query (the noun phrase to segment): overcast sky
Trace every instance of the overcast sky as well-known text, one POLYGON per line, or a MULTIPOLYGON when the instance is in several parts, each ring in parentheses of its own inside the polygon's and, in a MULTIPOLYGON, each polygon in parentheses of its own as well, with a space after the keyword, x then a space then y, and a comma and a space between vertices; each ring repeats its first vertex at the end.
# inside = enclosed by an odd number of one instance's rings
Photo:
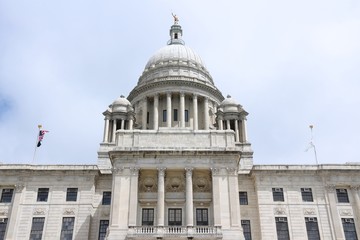
POLYGON ((305 152, 311 137, 309 125, 314 124, 314 138, 320 164, 333 163, 360 162, 360 2, 356 0, 248 1, 239 0, 219 1, 200 0, 176 1, 172 0, 136 1, 66 1, 12 1, 0 0, 0 163, 32 164, 38 130, 37 125, 42 124, 44 129, 49 130, 36 154, 35 164, 96 164, 99 144, 102 140, 104 122, 102 112, 120 95, 127 95, 134 88, 147 61, 156 50, 164 46, 169 38, 169 29, 173 22, 171 11, 179 16, 186 44, 200 54, 218 87, 225 97, 229 93, 248 111, 248 137, 254 151, 254 164, 315 164, 313 151, 305 152))

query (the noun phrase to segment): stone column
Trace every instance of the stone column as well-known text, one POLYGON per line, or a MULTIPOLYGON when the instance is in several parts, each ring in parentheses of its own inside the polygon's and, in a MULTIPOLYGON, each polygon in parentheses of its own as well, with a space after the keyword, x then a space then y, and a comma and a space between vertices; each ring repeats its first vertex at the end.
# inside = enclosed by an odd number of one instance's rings
POLYGON ((129 119, 129 128, 128 126, 129 130, 133 130, 133 117, 132 115, 129 119))
POLYGON ((142 130, 146 130, 147 128, 147 97, 145 97, 145 99, 143 101, 142 117, 142 130))
POLYGON ((197 96, 195 93, 193 96, 193 130, 198 130, 198 101, 197 96))
POLYGON ((186 226, 194 226, 193 215, 193 191, 192 174, 193 168, 185 168, 186 174, 186 226))
MULTIPOLYGON (((360 198, 359 194, 360 186, 358 185, 354 186, 351 186, 351 192, 354 200, 352 205, 354 214, 354 219, 355 223, 360 223, 360 198)), ((360 234, 360 224, 355 224, 357 234, 360 234)))
POLYGON ((165 172, 166 168, 158 168, 158 191, 157 198, 158 196, 157 203, 157 225, 160 226, 164 226, 165 216, 165 172))
POLYGON ((226 120, 227 126, 227 130, 228 130, 232 129, 230 127, 230 120, 226 120))
POLYGON ((209 101, 207 97, 205 97, 204 102, 204 129, 207 130, 209 129, 209 104, 208 100, 209 101))
POLYGON ((105 120, 104 133, 103 142, 107 142, 109 141, 108 137, 109 131, 109 120, 106 116, 105 120))
POLYGON ((138 197, 138 182, 139 172, 139 168, 138 168, 135 167, 130 169, 131 173, 130 186, 130 197, 129 216, 129 226, 136 226, 137 224, 137 217, 138 197))
POLYGON ((244 119, 246 118, 242 119, 242 135, 243 137, 242 142, 247 142, 247 138, 246 125, 246 119, 244 119))
POLYGON ((24 185, 22 184, 16 184, 15 187, 15 193, 12 202, 12 204, 9 217, 7 229, 8 229, 5 239, 14 240, 15 240, 15 235, 17 227, 16 224, 18 219, 19 219, 18 215, 21 199, 22 192, 24 188, 24 185))
POLYGON ((221 193, 220 186, 220 179, 221 181, 219 174, 220 169, 216 168, 211 168, 212 174, 212 191, 213 205, 214 225, 215 226, 221 226, 221 210, 220 191, 221 193))
POLYGON ((343 239, 342 236, 343 236, 341 220, 338 213, 336 203, 337 202, 336 198, 336 194, 335 189, 337 188, 333 185, 330 185, 326 186, 326 191, 328 202, 330 209, 330 221, 332 226, 329 227, 334 230, 335 238, 336 239, 343 239))
POLYGON ((170 128, 171 128, 172 121, 171 116, 172 106, 171 102, 172 104, 171 100, 172 102, 171 97, 171 93, 167 93, 167 120, 166 118, 167 122, 167 127, 170 128))
POLYGON ((110 142, 115 142, 116 132, 116 121, 117 123, 116 119, 113 119, 113 123, 112 134, 112 141, 110 142))
POLYGON ((181 128, 185 128, 185 94, 182 92, 180 92, 180 126, 181 128))
POLYGON ((235 141, 237 142, 241 141, 239 139, 239 131, 238 120, 235 120, 235 141))
POLYGON ((230 211, 230 223, 231 227, 239 227, 241 226, 240 221, 240 212, 239 197, 238 192, 239 194, 238 183, 238 178, 237 169, 235 168, 227 168, 228 178, 228 189, 230 204, 229 203, 230 211))
POLYGON ((124 130, 125 124, 125 120, 123 119, 121 119, 121 129, 124 130))
POLYGON ((159 95, 157 94, 155 94, 154 99, 154 111, 153 113, 154 117, 153 122, 154 126, 154 130, 158 130, 159 126, 158 122, 159 116, 158 110, 159 100, 159 95))
POLYGON ((118 227, 120 223, 119 216, 120 209, 120 205, 119 201, 121 194, 120 195, 121 185, 121 179, 118 175, 122 173, 123 169, 121 168, 114 168, 112 169, 113 175, 112 186, 111 203, 110 220, 110 224, 108 224, 112 227, 118 227))

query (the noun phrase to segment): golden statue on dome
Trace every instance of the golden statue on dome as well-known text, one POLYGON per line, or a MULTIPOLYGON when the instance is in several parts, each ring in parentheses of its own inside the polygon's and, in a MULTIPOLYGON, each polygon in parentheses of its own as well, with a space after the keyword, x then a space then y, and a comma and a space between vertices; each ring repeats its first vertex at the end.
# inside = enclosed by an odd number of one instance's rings
POLYGON ((173 14, 172 15, 174 19, 174 24, 177 25, 179 21, 179 19, 176 14, 171 13, 173 14))

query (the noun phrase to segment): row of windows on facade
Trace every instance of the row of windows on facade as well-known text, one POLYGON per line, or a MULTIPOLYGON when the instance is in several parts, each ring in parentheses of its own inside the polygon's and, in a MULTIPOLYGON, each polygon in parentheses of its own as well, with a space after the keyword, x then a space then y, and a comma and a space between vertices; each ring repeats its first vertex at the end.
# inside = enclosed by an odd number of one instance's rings
MULTIPOLYGON (((305 222, 307 234, 307 240, 321 240, 320 235, 317 218, 315 217, 305 217, 305 222)), ((275 217, 276 228, 277 234, 277 240, 290 240, 289 228, 286 217, 275 217)), ((355 223, 353 218, 342 218, 342 222, 345 240, 358 240, 356 230, 355 223)), ((242 220, 241 223, 243 229, 244 239, 247 240, 251 240, 252 238, 251 233, 251 229, 250 220, 242 220)))
MULTIPOLYGON (((32 220, 32 224, 30 232, 30 236, 29 239, 32 240, 41 240, 42 238, 45 220, 45 217, 34 217, 32 220)), ((75 221, 75 217, 63 217, 62 222, 61 232, 60 239, 65 240, 72 240, 73 238, 73 234, 75 221)), ((100 220, 98 239, 100 240, 104 240, 106 235, 106 231, 108 227, 109 223, 109 220, 100 220)), ((6 229, 8 220, 7 218, 2 218, 4 219, 0 219, 0 240, 4 240, 5 238, 6 229)))
MULTIPOLYGON (((347 189, 336 189, 336 191, 337 199, 338 203, 349 203, 349 199, 347 189)), ((312 189, 310 188, 301 188, 301 192, 302 200, 305 202, 313 202, 313 198, 312 189)), ((284 201, 284 195, 283 188, 272 188, 273 200, 274 201, 284 201)), ((247 192, 239 192, 239 199, 240 205, 248 205, 248 199, 247 192)))
MULTIPOLYGON (((12 200, 14 189, 2 189, 2 192, 0 200, 1 203, 10 203, 12 200)), ((78 188, 67 188, 66 197, 66 201, 71 202, 77 202, 78 188)), ((47 202, 48 200, 49 192, 49 188, 39 188, 37 194, 37 201, 40 202, 47 202)), ((109 191, 103 191, 102 205, 110 205, 111 201, 111 192, 109 191)))

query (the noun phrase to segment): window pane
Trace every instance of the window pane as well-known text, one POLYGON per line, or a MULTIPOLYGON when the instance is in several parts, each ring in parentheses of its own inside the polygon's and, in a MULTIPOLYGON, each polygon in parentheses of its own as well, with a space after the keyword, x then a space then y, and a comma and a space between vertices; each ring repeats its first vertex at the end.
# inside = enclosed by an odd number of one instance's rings
POLYGON ((174 120, 174 121, 178 121, 178 110, 176 109, 174 109, 174 118, 173 116, 174 120))
POLYGON ((319 230, 318 227, 317 218, 315 217, 306 217, 305 220, 307 232, 308 240, 320 240, 319 230))
POLYGON ((166 122, 167 120, 167 110, 163 110, 163 122, 166 122))
POLYGON ((0 238, 1 240, 5 239, 5 235, 8 219, 6 218, 0 218, 1 222, 0 220, 0 238))
POLYGON ((288 229, 287 218, 285 217, 277 217, 275 218, 276 224, 276 228, 277 232, 278 240, 289 240, 289 233, 288 229))
POLYGON ((182 209, 169 209, 168 212, 168 224, 169 226, 174 225, 181 226, 182 224, 182 209))
POLYGON ((49 188, 39 188, 38 190, 37 201, 40 202, 46 202, 48 199, 49 188))
POLYGON ((30 235, 30 240, 41 240, 42 238, 43 229, 44 225, 45 218, 43 217, 34 217, 32 220, 32 225, 30 235))
POLYGON ((105 240, 106 234, 107 229, 109 224, 109 220, 100 220, 99 233, 99 240, 105 240))
POLYGON ((345 239, 348 240, 356 240, 358 239, 357 236, 355 225, 354 219, 352 218, 342 218, 343 229, 344 231, 345 239))
POLYGON ((251 237, 251 231, 250 220, 242 220, 241 223, 243 229, 243 233, 245 240, 249 240, 253 239, 251 237))
POLYGON ((247 192, 239 192, 239 197, 240 205, 248 205, 248 203, 247 192))
POLYGON ((337 198, 339 203, 349 203, 348 192, 347 194, 347 189, 336 189, 337 198))
POLYGON ((77 198, 78 188, 67 188, 66 202, 67 201, 77 201, 77 198))
POLYGON ((185 110, 185 122, 188 122, 189 120, 189 114, 188 110, 185 110))
POLYGON ((10 203, 12 200, 13 193, 14 189, 3 189, 2 192, 1 198, 0 202, 3 203, 10 203))
POLYGON ((142 209, 142 225, 145 226, 153 226, 154 224, 154 209, 152 208, 146 208, 142 209))
POLYGON ((103 194, 102 205, 110 205, 111 203, 111 192, 109 191, 104 191, 103 194))
POLYGON ((62 226, 61 235, 60 239, 63 240, 72 240, 73 231, 74 227, 74 223, 75 219, 74 217, 64 217, 63 219, 62 226))
POLYGON ((312 189, 310 188, 301 188, 302 200, 305 202, 313 202, 313 200, 312 189))
POLYGON ((273 201, 284 201, 283 188, 272 188, 273 196, 273 201))
POLYGON ((207 226, 208 224, 208 209, 204 208, 198 208, 200 209, 196 209, 196 221, 198 226, 207 226))

